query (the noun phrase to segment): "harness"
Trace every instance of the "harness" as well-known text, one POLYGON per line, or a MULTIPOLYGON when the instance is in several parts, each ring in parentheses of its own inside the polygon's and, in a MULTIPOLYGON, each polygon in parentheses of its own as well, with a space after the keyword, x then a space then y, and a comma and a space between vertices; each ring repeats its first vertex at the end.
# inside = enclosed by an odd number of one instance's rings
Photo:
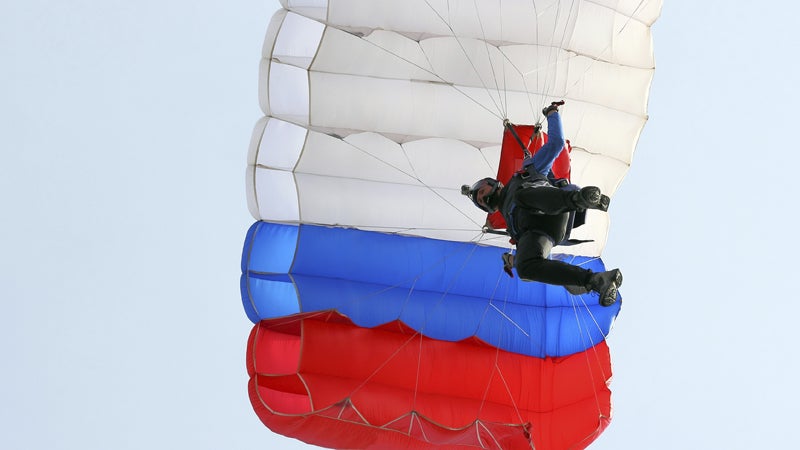
MULTIPOLYGON (((514 194, 520 189, 550 187, 569 190, 570 182, 565 179, 556 179, 552 175, 547 177, 527 169, 522 169, 513 175, 508 185, 501 211, 504 215, 511 244, 515 245, 524 233, 537 232, 550 235, 534 228, 520 230, 516 220, 517 206, 514 200, 514 194)), ((564 238, 559 242, 554 242, 554 245, 569 246, 592 241, 586 240, 570 239, 571 230, 585 223, 585 212, 571 211, 569 215, 564 232, 564 238)), ((543 211, 529 210, 527 212, 536 215, 544 215, 543 211)))

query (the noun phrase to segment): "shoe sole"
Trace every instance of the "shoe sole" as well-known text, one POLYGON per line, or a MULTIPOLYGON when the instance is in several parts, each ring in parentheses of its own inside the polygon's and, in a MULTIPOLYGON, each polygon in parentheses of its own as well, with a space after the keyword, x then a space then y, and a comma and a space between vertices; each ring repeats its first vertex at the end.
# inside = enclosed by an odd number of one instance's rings
POLYGON ((609 208, 611 199, 606 195, 602 194, 598 188, 589 187, 581 189, 581 196, 586 205, 585 208, 590 209, 596 209, 606 212, 609 208))
POLYGON ((617 290, 616 286, 612 286, 612 287, 608 289, 605 295, 601 297, 600 302, 601 306, 607 307, 613 305, 616 301, 617 294, 617 290))
POLYGON ((598 209, 602 211, 608 211, 610 204, 611 198, 605 195, 601 195, 600 201, 598 202, 597 209, 598 209))
POLYGON ((605 307, 613 305, 616 301, 618 289, 622 284, 623 278, 621 271, 615 269, 616 275, 611 287, 607 291, 600 299, 600 304, 605 307))

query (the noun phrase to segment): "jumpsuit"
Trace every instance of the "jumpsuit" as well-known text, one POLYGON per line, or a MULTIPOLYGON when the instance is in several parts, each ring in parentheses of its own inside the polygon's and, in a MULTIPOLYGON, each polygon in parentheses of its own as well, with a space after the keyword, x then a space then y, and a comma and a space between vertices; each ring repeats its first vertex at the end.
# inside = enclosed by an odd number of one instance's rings
POLYGON ((565 145, 559 112, 555 112, 547 116, 548 128, 548 140, 534 156, 523 161, 523 170, 513 176, 500 193, 500 210, 508 226, 507 230, 517 244, 517 249, 514 264, 521 279, 565 286, 584 286, 588 284, 591 271, 561 261, 548 259, 553 247, 568 238, 572 226, 573 212, 578 210, 571 198, 579 188, 574 185, 568 185, 561 188, 554 186, 548 178, 553 163, 565 145))

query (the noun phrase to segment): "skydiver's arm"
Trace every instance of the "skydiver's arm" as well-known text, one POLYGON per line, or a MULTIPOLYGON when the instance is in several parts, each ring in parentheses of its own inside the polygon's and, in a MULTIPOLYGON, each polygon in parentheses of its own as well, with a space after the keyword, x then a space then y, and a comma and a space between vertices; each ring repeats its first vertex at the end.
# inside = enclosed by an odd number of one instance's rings
POLYGON ((559 112, 555 112, 547 116, 548 130, 548 140, 536 153, 532 158, 526 158, 523 162, 523 168, 530 170, 531 167, 537 173, 547 176, 551 169, 554 162, 565 146, 566 142, 563 136, 563 129, 559 112))

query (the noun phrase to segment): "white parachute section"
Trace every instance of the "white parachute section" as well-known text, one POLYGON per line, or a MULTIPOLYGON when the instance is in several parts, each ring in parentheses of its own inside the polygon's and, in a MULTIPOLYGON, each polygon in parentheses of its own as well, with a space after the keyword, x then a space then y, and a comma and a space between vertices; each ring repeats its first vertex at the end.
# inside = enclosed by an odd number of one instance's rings
MULTIPOLYGON (((308 223, 507 246, 507 238, 481 233, 486 216, 460 193, 460 186, 497 173, 504 118, 520 125, 539 122, 542 107, 557 99, 567 101, 561 110, 565 135, 572 145, 572 181, 579 185, 596 185, 612 197, 628 170, 636 144, 647 118, 647 102, 654 66, 650 27, 660 13, 662 0, 576 1, 537 0, 281 0, 284 9, 274 14, 267 33, 260 70, 260 104, 266 116, 256 124, 248 157, 247 184, 249 210, 257 220, 291 223, 308 223)), ((569 248, 569 254, 600 256, 608 234, 608 213, 590 210, 586 225, 574 230, 573 238, 593 241, 569 248)))

